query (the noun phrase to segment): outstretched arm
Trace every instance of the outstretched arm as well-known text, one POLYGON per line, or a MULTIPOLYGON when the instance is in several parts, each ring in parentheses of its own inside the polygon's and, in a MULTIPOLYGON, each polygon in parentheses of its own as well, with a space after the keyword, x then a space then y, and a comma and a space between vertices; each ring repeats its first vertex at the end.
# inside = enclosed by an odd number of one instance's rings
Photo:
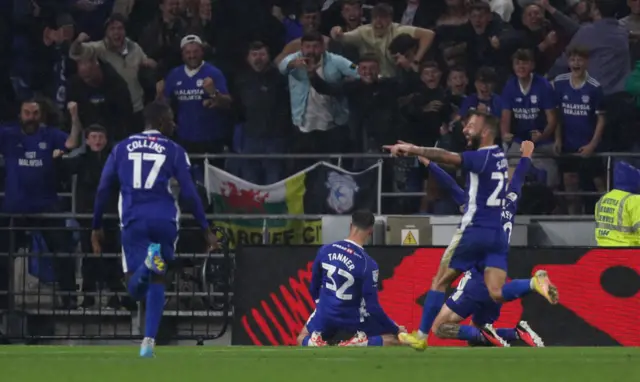
POLYGON ((434 147, 421 147, 408 143, 399 140, 398 143, 394 145, 387 145, 383 146, 383 149, 390 151, 393 156, 420 156, 435 162, 451 165, 458 166, 462 165, 462 157, 460 154, 434 147))

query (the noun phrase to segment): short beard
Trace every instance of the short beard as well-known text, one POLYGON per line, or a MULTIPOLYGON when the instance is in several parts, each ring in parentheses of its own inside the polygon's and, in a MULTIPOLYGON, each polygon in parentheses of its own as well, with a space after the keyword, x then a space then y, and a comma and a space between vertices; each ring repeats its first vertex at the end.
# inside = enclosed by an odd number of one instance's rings
POLYGON ((29 134, 33 133, 38 129, 39 125, 39 123, 35 121, 30 121, 26 122, 21 122, 22 130, 27 133, 29 134))
POLYGON ((481 141, 480 137, 476 136, 470 138, 470 142, 468 144, 468 148, 472 150, 476 150, 479 148, 480 148, 481 141))

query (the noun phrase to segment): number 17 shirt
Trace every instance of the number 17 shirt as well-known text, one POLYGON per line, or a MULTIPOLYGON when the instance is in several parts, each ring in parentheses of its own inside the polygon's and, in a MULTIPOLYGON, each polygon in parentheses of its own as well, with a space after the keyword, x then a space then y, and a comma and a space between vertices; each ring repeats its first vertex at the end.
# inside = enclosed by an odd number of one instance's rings
POLYGON ((206 230, 208 226, 202 205, 189 171, 190 165, 187 155, 183 148, 157 131, 151 130, 131 136, 114 147, 104 167, 96 196, 93 229, 100 229, 102 224, 102 216, 111 187, 119 181, 120 193, 118 209, 122 227, 126 228, 133 221, 151 219, 178 222, 180 213, 177 202, 171 191, 170 182, 174 177, 180 185, 180 196, 191 206, 191 211, 201 227, 206 230))

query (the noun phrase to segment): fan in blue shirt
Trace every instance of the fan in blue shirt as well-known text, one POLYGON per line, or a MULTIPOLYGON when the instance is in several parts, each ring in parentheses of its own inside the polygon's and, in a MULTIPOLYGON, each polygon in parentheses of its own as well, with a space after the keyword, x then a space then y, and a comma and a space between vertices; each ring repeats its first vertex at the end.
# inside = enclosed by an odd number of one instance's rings
POLYGON ((493 68, 483 67, 477 71, 475 78, 475 84, 476 93, 469 95, 463 100, 458 113, 457 120, 464 119, 470 110, 479 110, 490 114, 498 118, 502 116, 502 102, 499 95, 493 92, 497 80, 497 76, 493 68))
POLYGON ((555 119, 554 112, 556 105, 552 87, 545 78, 533 72, 534 68, 533 56, 530 51, 521 49, 514 54, 513 61, 513 69, 515 73, 506 83, 502 94, 503 109, 502 116, 502 129, 503 141, 508 142, 512 140, 519 143, 525 140, 530 140, 536 144, 548 144, 553 142, 555 129, 555 119))
MULTIPOLYGON (((559 184, 558 170, 555 160, 551 157, 555 155, 553 142, 555 137, 556 121, 556 103, 553 89, 548 81, 543 77, 533 72, 534 66, 533 54, 529 50, 519 49, 513 56, 513 68, 515 75, 510 78, 504 87, 501 99, 503 107, 501 122, 503 144, 507 145, 506 153, 516 155, 520 150, 520 143, 525 140, 530 140, 536 144, 536 154, 542 154, 533 158, 533 163, 537 168, 546 172, 547 186, 554 188, 559 184)), ((509 160, 509 172, 511 176, 518 160, 514 157, 509 160)))
MULTIPOLYGON (((555 77, 554 84, 556 100, 559 106, 559 122, 560 134, 556 134, 556 142, 557 150, 565 154, 580 154, 580 156, 570 156, 560 158, 559 163, 563 176, 563 184, 567 192, 578 191, 580 187, 580 176, 584 176, 587 181, 593 181, 598 191, 605 192, 605 182, 603 178, 605 171, 602 161, 598 158, 587 158, 597 150, 604 132, 605 120, 603 99, 604 95, 602 88, 598 82, 587 73, 589 50, 579 47, 572 47, 567 54, 571 72, 555 77)), ((568 214, 580 214, 582 209, 579 197, 567 198, 568 214)))
POLYGON ((146 125, 144 132, 131 136, 114 147, 103 170, 95 201, 92 240, 94 252, 101 253, 101 243, 104 235, 102 231, 102 217, 112 186, 119 182, 120 194, 118 207, 121 223, 121 234, 123 265, 128 290, 132 297, 138 300, 146 297, 145 335, 140 352, 141 357, 152 357, 157 333, 163 312, 165 285, 164 275, 167 269, 167 263, 173 260, 178 234, 180 211, 171 191, 170 182, 174 177, 180 185, 180 197, 191 205, 191 209, 212 250, 217 239, 210 229, 200 200, 190 174, 190 164, 187 154, 182 147, 167 138, 174 130, 173 114, 168 106, 155 101, 144 109, 146 125))
POLYGON ((312 278, 310 286, 310 294, 316 302, 316 307, 298 338, 298 343, 303 346, 326 346, 329 340, 333 340, 341 334, 354 335, 350 339, 339 342, 339 346, 382 346, 399 345, 396 335, 404 330, 389 318, 380 306, 377 289, 379 270, 377 263, 366 253, 363 247, 371 235, 375 221, 374 215, 368 211, 356 211, 352 216, 350 234, 346 239, 321 247, 318 252, 312 268, 312 278))
POLYGON ((4 158, 6 170, 6 186, 3 211, 9 213, 33 213, 52 212, 55 208, 58 201, 56 173, 54 163, 54 157, 60 157, 62 153, 78 146, 81 127, 77 113, 77 106, 75 102, 70 102, 68 108, 72 118, 72 130, 70 136, 56 128, 41 125, 42 114, 41 107, 38 102, 29 100, 22 103, 20 113, 20 124, 0 128, 0 153, 4 158))
POLYGON ((177 136, 180 142, 189 146, 196 144, 207 149, 214 147, 216 152, 222 148, 221 142, 225 139, 226 131, 223 117, 217 109, 229 107, 231 99, 228 93, 226 80, 222 72, 214 66, 203 61, 203 44, 200 38, 194 35, 188 35, 181 40, 182 57, 185 64, 175 68, 169 73, 165 80, 163 96, 176 106, 178 127, 177 136))

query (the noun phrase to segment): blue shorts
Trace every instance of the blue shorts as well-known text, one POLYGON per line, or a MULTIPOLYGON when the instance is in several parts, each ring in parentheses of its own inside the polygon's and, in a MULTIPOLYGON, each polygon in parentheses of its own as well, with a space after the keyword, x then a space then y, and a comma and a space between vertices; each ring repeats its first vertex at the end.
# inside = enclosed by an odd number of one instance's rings
POLYGON ((482 274, 475 272, 468 272, 461 280, 455 292, 447 299, 446 304, 452 311, 464 319, 472 316, 472 322, 478 326, 488 324, 493 324, 499 317, 502 304, 496 302, 491 299, 482 274))
POLYGON ((143 264, 147 255, 149 245, 153 243, 160 244, 161 252, 165 261, 170 261, 174 259, 175 246, 178 238, 178 227, 176 222, 164 220, 157 220, 145 219, 131 222, 121 230, 122 253, 122 264, 124 273, 133 272, 143 264))
POLYGON ((386 327, 382 324, 371 318, 371 316, 365 317, 363 322, 347 322, 334 320, 327 317, 323 317, 315 311, 310 316, 306 324, 306 327, 309 333, 318 332, 322 333, 323 338, 327 339, 331 338, 339 332, 345 332, 354 333, 358 331, 364 332, 368 337, 385 335, 386 334, 396 334, 397 330, 397 327, 386 327))
POLYGON ((443 256, 443 262, 447 262, 448 267, 463 272, 474 268, 479 265, 507 270, 508 242, 505 234, 501 227, 492 228, 474 227, 467 227, 466 229, 457 231, 454 235, 450 244, 443 256))

